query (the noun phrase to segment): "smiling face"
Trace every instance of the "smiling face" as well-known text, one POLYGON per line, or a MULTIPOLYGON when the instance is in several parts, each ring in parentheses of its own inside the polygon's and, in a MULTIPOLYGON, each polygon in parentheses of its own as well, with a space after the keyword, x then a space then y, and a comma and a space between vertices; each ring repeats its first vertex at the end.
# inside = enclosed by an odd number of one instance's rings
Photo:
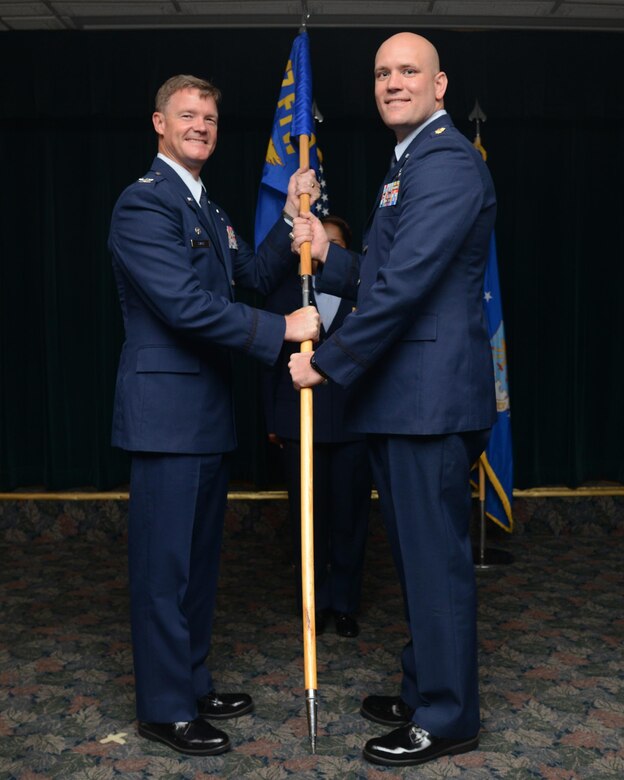
POLYGON ((162 111, 155 111, 152 118, 154 127, 159 137, 158 151, 181 165, 197 177, 206 161, 214 151, 217 139, 218 115, 217 105, 213 97, 203 95, 198 88, 184 88, 173 93, 162 111))
POLYGON ((447 85, 447 75, 439 70, 439 61, 436 49, 424 37, 411 33, 400 33, 386 40, 378 50, 375 61, 375 98, 380 115, 385 124, 394 131, 399 142, 403 140, 409 133, 425 121, 436 111, 443 108, 443 99, 447 85))

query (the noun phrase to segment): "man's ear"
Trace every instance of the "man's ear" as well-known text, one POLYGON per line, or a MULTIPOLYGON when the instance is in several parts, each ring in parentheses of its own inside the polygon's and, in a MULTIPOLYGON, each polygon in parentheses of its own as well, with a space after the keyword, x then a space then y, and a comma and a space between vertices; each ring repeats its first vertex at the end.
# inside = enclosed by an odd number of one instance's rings
POLYGON ((439 71, 434 78, 435 90, 435 96, 437 101, 442 101, 446 91, 448 83, 448 80, 445 72, 439 71))
POLYGON ((158 135, 163 135, 164 133, 165 118, 163 113, 157 111, 153 113, 152 118, 153 125, 155 130, 158 135))

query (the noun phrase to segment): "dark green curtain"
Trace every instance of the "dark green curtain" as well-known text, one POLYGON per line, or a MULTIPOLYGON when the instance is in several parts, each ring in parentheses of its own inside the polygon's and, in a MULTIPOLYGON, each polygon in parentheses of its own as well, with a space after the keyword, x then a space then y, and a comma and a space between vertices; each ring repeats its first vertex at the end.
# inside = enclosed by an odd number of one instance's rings
MULTIPOLYGON (((168 76, 184 71, 214 79, 224 92, 218 149, 204 171, 208 189, 250 241, 258 184, 280 81, 294 30, 203 30, 199 31, 0 33, 0 151, 4 185, 0 218, 0 490, 36 485, 52 489, 90 486, 102 489, 124 484, 128 478, 127 457, 109 446, 112 399, 117 361, 123 333, 106 244, 111 209, 122 188, 145 172, 156 150, 150 119, 155 91, 168 76)), ((624 39, 618 34, 597 33, 424 31, 439 48, 450 83, 446 106, 459 128, 471 138, 475 129, 467 119, 477 97, 489 118, 481 130, 499 197, 497 240, 510 372, 516 486, 577 485, 590 480, 624 481, 624 422, 622 348, 624 337, 624 199, 621 182, 624 169, 624 39)), ((318 30, 310 29, 315 97, 327 121, 317 129, 334 211, 350 220, 356 237, 360 234, 394 143, 391 135, 379 122, 371 93, 374 51, 392 30, 318 30)), ((236 395, 240 447, 234 458, 234 480, 263 488, 279 480, 275 457, 266 443, 258 386, 259 365, 235 357, 236 395)), ((253 294, 242 294, 246 302, 262 304, 253 294)))

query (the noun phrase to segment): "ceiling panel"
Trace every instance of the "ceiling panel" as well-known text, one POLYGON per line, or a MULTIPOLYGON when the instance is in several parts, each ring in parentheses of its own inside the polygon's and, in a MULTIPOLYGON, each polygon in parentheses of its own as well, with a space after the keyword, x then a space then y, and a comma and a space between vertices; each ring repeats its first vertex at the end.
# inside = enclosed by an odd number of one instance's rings
POLYGON ((624 31, 624 0, 308 0, 264 0, 82 0, 0 0, 0 30, 130 29, 201 27, 294 27, 301 22, 304 5, 309 10, 309 27, 437 27, 492 29, 556 29, 624 31))

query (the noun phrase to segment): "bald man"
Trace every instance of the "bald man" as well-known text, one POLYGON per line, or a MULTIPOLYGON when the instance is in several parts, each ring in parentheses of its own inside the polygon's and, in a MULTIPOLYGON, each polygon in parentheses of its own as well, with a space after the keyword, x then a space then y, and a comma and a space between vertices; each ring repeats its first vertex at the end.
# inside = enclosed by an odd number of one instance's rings
POLYGON ((316 289, 345 297, 357 296, 357 309, 315 353, 293 354, 289 365, 295 387, 309 387, 328 380, 353 391, 348 424, 351 430, 366 434, 375 482, 403 592, 410 638, 402 654, 403 677, 399 695, 368 696, 361 705, 362 716, 395 729, 366 743, 363 756, 373 763, 398 767, 420 764, 444 755, 467 752, 478 747, 480 723, 478 689, 476 621, 476 587, 469 532, 471 509, 469 470, 486 445, 496 414, 492 360, 482 301, 487 251, 496 211, 495 189, 481 156, 454 127, 443 106, 447 80, 434 47, 424 37, 404 32, 387 39, 377 52, 374 71, 376 103, 382 120, 396 135, 395 160, 380 190, 365 232, 364 253, 359 257, 329 243, 316 218, 296 218, 294 248, 311 239, 313 257, 320 261, 316 289))

